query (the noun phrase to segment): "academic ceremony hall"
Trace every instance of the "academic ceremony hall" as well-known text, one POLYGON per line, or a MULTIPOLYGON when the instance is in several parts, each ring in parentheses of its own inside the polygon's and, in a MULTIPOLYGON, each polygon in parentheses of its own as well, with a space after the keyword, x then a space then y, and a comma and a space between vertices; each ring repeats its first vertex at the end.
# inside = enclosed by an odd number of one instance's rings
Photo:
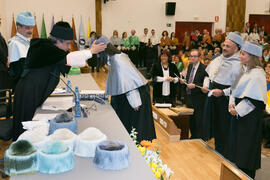
POLYGON ((49 0, 45 1, 33 0, 0 0, 0 180, 76 180, 138 180, 270 180, 270 0, 76 0, 49 0))

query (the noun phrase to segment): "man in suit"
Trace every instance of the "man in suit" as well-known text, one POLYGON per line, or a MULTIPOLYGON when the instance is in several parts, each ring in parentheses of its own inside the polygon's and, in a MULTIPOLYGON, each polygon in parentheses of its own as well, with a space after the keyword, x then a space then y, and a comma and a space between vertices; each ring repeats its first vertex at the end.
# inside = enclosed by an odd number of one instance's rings
POLYGON ((187 93, 187 106, 191 108, 194 108, 194 113, 190 118, 190 123, 191 139, 198 138, 202 137, 201 136, 201 132, 203 119, 203 113, 206 95, 202 92, 200 88, 196 87, 195 84, 199 86, 203 86, 204 79, 207 75, 206 71, 205 70, 206 66, 200 62, 200 54, 199 50, 195 49, 192 49, 190 53, 189 61, 190 61, 188 68, 186 79, 180 79, 180 83, 182 84, 187 83, 186 91, 187 93))

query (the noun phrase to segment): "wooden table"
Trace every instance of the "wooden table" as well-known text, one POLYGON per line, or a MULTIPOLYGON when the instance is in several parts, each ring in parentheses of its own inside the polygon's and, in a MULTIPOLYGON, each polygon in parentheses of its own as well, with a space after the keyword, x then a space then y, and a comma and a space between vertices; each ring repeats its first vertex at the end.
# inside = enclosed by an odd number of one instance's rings
POLYGON ((164 134, 164 135, 168 137, 169 141, 177 141, 190 138, 189 137, 189 116, 192 115, 194 110, 189 108, 184 107, 170 108, 158 108, 153 105, 152 107, 153 111, 153 117, 156 123, 156 127, 162 129, 164 134))
MULTIPOLYGON (((67 180, 82 180, 86 179, 95 180, 135 180, 140 179, 155 180, 154 175, 149 167, 138 150, 135 144, 132 140, 116 114, 110 104, 107 103, 103 105, 95 103, 98 111, 91 111, 89 118, 82 118, 78 119, 78 129, 79 133, 89 127, 95 127, 101 130, 105 134, 106 134, 109 140, 119 140, 125 143, 129 148, 131 164, 128 168, 118 171, 111 171, 99 169, 93 166, 93 158, 84 158, 75 156, 75 168, 70 171, 61 174, 53 175, 38 173, 31 175, 12 176, 10 179, 15 180, 49 180, 47 179, 56 180, 60 179, 67 180)), ((70 76, 67 78, 71 80, 72 87, 78 86, 82 89, 92 89, 96 90, 99 89, 90 74, 82 74, 84 75, 70 76)), ((81 104, 88 103, 93 103, 95 102, 90 102, 82 101, 81 104)), ((43 113, 47 113, 50 111, 43 111, 43 113)), ((56 113, 53 110, 52 113, 56 113)), ((61 97, 58 98, 61 100, 61 97)))

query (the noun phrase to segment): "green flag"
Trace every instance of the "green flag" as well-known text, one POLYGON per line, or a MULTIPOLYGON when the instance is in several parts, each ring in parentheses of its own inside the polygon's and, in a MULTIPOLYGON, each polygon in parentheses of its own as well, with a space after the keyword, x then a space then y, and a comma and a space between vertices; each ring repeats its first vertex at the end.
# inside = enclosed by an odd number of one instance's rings
POLYGON ((43 38, 47 38, 46 28, 44 18, 44 14, 43 16, 42 23, 41 32, 41 36, 39 37, 43 38))

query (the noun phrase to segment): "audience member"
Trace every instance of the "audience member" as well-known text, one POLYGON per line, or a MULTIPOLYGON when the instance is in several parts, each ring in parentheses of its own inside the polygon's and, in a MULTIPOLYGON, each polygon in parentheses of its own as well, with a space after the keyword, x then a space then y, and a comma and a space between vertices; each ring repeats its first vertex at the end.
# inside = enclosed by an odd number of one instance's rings
POLYGON ((187 83, 186 87, 187 99, 186 101, 187 107, 194 108, 194 113, 190 118, 190 123, 191 139, 197 138, 201 138, 202 137, 202 133, 203 113, 206 95, 201 90, 198 86, 202 87, 204 80, 205 77, 208 76, 205 70, 206 66, 204 64, 200 63, 200 52, 196 49, 191 49, 189 59, 190 63, 188 67, 186 79, 180 79, 181 84, 183 84, 187 83))
POLYGON ((159 58, 159 62, 155 64, 154 64, 152 72, 153 84, 153 101, 156 103, 170 103, 174 105, 175 104, 176 92, 176 84, 178 81, 178 77, 177 79, 176 74, 179 78, 179 74, 175 64, 171 63, 168 54, 163 52, 160 56, 159 58))

